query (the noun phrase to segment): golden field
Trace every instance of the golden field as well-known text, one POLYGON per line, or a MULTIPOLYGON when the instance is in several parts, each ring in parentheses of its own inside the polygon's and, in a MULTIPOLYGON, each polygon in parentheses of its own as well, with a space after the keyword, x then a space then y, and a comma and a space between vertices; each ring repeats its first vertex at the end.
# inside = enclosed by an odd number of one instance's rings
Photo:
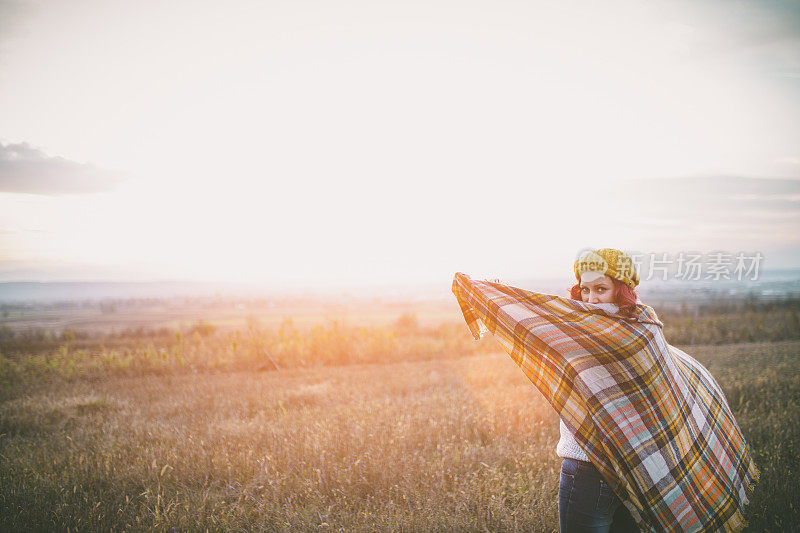
MULTIPOLYGON (((230 330, 203 322, 181 331, 141 330, 137 335, 97 336, 68 333, 26 339, 37 349, 24 350, 25 335, 7 330, 0 372, 0 531, 266 530, 427 531, 553 531, 557 529, 558 421, 553 411, 493 340, 472 341, 463 322, 427 324, 404 311, 391 322, 361 328, 324 320, 301 327, 286 319, 270 328, 250 327, 230 330)), ((800 466, 800 333, 792 326, 796 313, 777 311, 785 322, 782 333, 762 342, 727 342, 731 321, 709 313, 696 319, 694 335, 703 334, 717 344, 682 344, 666 338, 703 362, 721 383, 763 474, 747 514, 751 531, 784 531, 800 523, 800 490, 790 474, 800 466)), ((775 329, 774 319, 762 320, 762 337, 775 329)), ((735 330, 754 336, 753 320, 735 330)))

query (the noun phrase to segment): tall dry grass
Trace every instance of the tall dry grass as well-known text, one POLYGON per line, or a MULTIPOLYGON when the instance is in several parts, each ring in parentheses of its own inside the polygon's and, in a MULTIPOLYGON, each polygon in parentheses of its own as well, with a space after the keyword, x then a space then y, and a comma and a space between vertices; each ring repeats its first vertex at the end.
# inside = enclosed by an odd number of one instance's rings
MULTIPOLYGON (((494 350, 497 346, 489 336, 476 343, 468 333, 463 321, 442 323, 437 326, 422 325, 414 313, 405 313, 386 325, 361 326, 330 319, 325 323, 300 327, 287 317, 276 327, 260 327, 254 323, 239 329, 223 329, 207 322, 200 321, 182 329, 134 327, 114 334, 40 330, 16 330, 0 325, 0 401, 47 379, 102 379, 108 376, 268 369, 393 362, 469 356, 494 350)), ((712 344, 800 339, 800 301, 771 303, 722 302, 689 312, 666 311, 661 316, 667 341, 675 345, 712 344)))
MULTIPOLYGON (((0 327, 0 530, 70 531, 195 530, 384 530, 553 531, 556 525, 557 458, 554 451, 558 435, 557 417, 507 356, 499 354, 491 337, 475 343, 462 322, 428 326, 406 313, 387 325, 360 326, 333 321, 304 328, 287 319, 276 328, 249 327, 230 331, 202 321, 183 329, 132 329, 109 336, 80 332, 15 331, 0 327)), ((663 314, 668 342, 679 345, 702 341, 710 344, 686 348, 710 369, 721 384, 762 469, 762 478, 748 514, 753 531, 781 531, 800 522, 800 491, 788 474, 800 466, 800 341, 798 322, 798 306, 732 309, 724 306, 693 313, 663 314), (776 342, 739 343, 749 339, 776 342)))
MULTIPOLYGON (((56 381, 3 402, 0 412, 0 530, 77 531, 190 530, 231 531, 278 530, 415 531, 555 531, 557 522, 556 496, 559 461, 554 452, 558 436, 557 417, 506 355, 494 353, 459 358, 327 367, 296 367, 273 372, 172 373, 56 381)), ((782 531, 798 523, 800 490, 787 473, 797 469, 800 444, 800 341, 695 347, 688 351, 709 367, 725 391, 763 474, 748 513, 752 531, 782 531)))

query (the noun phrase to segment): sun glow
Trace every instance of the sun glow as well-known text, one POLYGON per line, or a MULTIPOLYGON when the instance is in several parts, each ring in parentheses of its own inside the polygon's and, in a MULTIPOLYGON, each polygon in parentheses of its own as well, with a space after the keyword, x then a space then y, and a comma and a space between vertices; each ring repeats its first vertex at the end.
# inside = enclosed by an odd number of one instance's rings
MULTIPOLYGON (((475 270, 555 273, 580 247, 613 236, 616 247, 653 248, 653 241, 630 225, 630 214, 605 209, 599 218, 596 195, 621 187, 625 180, 729 173, 767 175, 796 165, 797 128, 786 109, 797 109, 797 99, 705 45, 726 42, 721 30, 690 8, 647 7, 623 2, 570 9, 564 6, 439 2, 431 4, 348 2, 233 3, 228 6, 88 1, 80 7, 55 4, 31 13, 27 28, 8 41, 15 53, 5 58, 0 115, 10 142, 30 141, 48 153, 124 174, 124 183, 111 192, 77 196, 30 197, 0 193, 3 259, 53 260, 127 268, 144 276, 237 279, 328 277, 332 279, 439 278, 466 264, 475 270)), ((704 248, 716 237, 708 233, 692 244, 704 248)))

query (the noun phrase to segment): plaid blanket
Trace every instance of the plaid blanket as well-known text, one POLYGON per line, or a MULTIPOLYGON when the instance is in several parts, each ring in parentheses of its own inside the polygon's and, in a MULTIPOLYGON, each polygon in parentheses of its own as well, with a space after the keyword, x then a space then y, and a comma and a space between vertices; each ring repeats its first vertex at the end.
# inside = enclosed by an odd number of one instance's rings
POLYGON ((615 304, 591 304, 562 297, 537 293, 495 283, 473 280, 458 272, 452 287, 468 326, 477 339, 481 336, 481 321, 561 417, 587 455, 620 498, 643 530, 668 531, 738 531, 746 525, 742 512, 760 476, 749 449, 717 382, 699 362, 666 342, 662 330, 663 325, 652 308, 638 303, 634 317, 621 316, 615 304))

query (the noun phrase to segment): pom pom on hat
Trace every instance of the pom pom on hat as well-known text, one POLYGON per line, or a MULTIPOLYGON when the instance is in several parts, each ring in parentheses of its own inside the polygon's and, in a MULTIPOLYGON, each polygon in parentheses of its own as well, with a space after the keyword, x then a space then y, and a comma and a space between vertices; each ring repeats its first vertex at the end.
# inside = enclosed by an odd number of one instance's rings
POLYGON ((600 272, 624 283, 634 289, 640 280, 632 258, 620 250, 608 248, 605 248, 594 251, 590 251, 582 255, 574 264, 574 271, 577 281, 581 282, 581 272, 594 271, 600 272))

